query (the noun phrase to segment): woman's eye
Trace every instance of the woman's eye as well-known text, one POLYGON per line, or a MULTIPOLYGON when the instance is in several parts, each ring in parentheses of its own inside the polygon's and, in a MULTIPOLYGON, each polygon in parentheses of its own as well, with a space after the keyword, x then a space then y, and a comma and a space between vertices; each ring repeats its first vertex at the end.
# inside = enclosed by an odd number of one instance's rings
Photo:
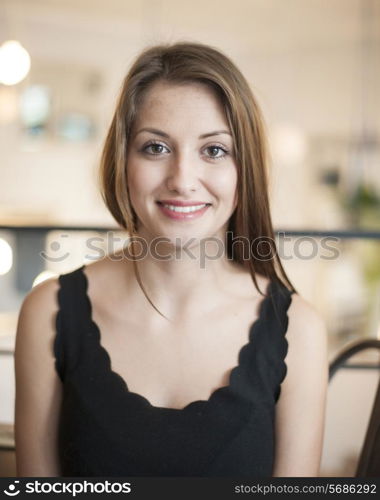
POLYGON ((143 151, 149 153, 147 154, 157 155, 162 153, 165 148, 165 146, 159 143, 150 143, 143 148, 143 151), (151 148, 150 152, 149 149, 149 148, 151 148))
POLYGON ((209 156, 210 158, 215 159, 220 159, 225 157, 228 153, 228 151, 220 146, 214 145, 206 148, 206 150, 209 150, 211 154, 209 156), (219 151, 219 155, 218 153, 219 151))

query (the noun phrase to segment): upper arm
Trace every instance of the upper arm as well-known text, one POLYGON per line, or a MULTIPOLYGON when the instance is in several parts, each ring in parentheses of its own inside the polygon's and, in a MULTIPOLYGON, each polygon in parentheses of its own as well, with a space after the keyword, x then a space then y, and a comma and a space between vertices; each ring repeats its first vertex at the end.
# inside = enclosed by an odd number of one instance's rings
POLYGON ((287 374, 281 386, 280 397, 276 406, 275 429, 275 457, 273 477, 293 477, 297 476, 318 477, 323 445, 326 399, 328 380, 327 334, 325 323, 317 311, 305 300, 297 294, 293 294, 291 304, 288 310, 288 328, 286 336, 288 343, 288 352, 285 360, 287 367, 287 374))
POLYGON ((17 476, 60 476, 59 469, 57 439, 58 421, 62 392, 62 384, 55 370, 53 346, 55 335, 55 316, 57 311, 56 296, 59 284, 57 278, 53 278, 41 283, 32 289, 25 298, 19 311, 16 336, 15 353, 15 379, 16 387, 15 410, 15 432, 17 476))

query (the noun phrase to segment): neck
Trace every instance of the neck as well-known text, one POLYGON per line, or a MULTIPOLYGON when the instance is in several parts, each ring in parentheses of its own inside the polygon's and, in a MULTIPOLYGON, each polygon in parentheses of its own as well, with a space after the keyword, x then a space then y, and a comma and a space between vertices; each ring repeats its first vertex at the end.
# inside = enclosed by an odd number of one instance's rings
MULTIPOLYGON (((174 318, 179 315, 190 314, 196 310, 198 314, 208 310, 224 296, 230 292, 232 276, 243 271, 238 264, 227 258, 223 237, 218 236, 206 241, 197 241, 193 238, 190 238, 180 246, 176 246, 171 242, 163 241, 155 245, 144 235, 138 234, 143 239, 145 247, 143 256, 140 244, 135 245, 135 253, 142 256, 137 260, 137 267, 143 284, 149 296, 158 309, 167 317, 174 318)), ((130 280, 137 292, 137 288, 142 292, 136 279, 130 280)), ((133 272, 133 265, 129 258, 130 264, 129 269, 133 272)))

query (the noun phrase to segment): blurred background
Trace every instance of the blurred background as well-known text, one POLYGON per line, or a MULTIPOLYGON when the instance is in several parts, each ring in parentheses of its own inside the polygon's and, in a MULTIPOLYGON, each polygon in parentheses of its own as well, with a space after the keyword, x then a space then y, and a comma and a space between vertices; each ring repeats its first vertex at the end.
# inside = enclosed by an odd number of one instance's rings
MULTIPOLYGON (((380 339, 380 0, 253 0, 180 2, 173 0, 0 0, 0 421, 0 476, 14 476, 14 380, 13 353, 19 307, 28 291, 41 280, 63 273, 110 252, 109 234, 119 247, 125 238, 100 199, 96 177, 101 149, 122 81, 132 60, 147 45, 181 40, 206 42, 227 53, 245 74, 261 106, 266 120, 272 157, 270 194, 274 224, 285 268, 298 291, 320 311, 328 328, 330 361, 350 343, 365 339, 380 339), (90 251, 86 242, 97 237, 97 251, 90 251)), ((329 384, 328 400, 321 476, 354 476, 379 377, 379 351, 366 350, 345 365, 329 384)))

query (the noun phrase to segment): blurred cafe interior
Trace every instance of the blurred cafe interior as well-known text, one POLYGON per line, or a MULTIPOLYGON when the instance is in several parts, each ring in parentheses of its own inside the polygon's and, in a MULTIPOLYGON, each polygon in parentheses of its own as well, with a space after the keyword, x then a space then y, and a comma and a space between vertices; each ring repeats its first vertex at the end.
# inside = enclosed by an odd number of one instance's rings
POLYGON ((330 369, 321 476, 355 476, 368 455, 379 452, 380 442, 375 443, 374 412, 380 415, 379 375, 380 359, 380 2, 376 0, 253 0, 181 2, 170 0, 0 0, 0 446, 0 476, 15 476, 14 423, 14 347, 18 312, 24 297, 34 285, 95 259, 84 243, 91 237, 99 237, 98 248, 107 253, 110 244, 103 236, 112 232, 117 244, 126 237, 105 207, 98 190, 97 171, 101 149, 123 76, 137 53, 148 44, 181 40, 199 41, 216 46, 233 59, 248 78, 265 116, 271 153, 270 180, 271 211, 284 267, 298 291, 320 311, 327 325, 330 369))

